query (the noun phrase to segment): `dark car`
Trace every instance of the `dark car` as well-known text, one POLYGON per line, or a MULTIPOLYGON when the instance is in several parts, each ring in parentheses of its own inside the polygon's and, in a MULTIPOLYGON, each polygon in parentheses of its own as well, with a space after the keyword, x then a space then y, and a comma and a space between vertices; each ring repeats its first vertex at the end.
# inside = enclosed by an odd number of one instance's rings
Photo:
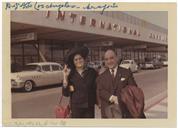
POLYGON ((164 65, 163 64, 161 61, 157 60, 153 60, 154 69, 155 68, 160 68, 164 65))

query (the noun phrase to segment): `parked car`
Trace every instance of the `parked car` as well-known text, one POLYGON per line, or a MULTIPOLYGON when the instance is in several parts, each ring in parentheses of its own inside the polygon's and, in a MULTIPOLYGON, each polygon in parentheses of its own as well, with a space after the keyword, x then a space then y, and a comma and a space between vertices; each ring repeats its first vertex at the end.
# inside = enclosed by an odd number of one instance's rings
POLYGON ((163 67, 163 63, 162 62, 158 60, 154 60, 153 63, 155 68, 159 68, 163 67))
POLYGON ((131 70, 133 72, 137 72, 138 71, 138 67, 137 63, 133 60, 125 60, 121 61, 121 62, 120 66, 131 70))
POLYGON ((143 65, 142 69, 154 69, 154 65, 152 61, 147 61, 149 62, 145 62, 143 65))
POLYGON ((11 88, 22 88, 25 89, 23 90, 28 92, 32 91, 33 88, 36 87, 47 85, 59 84, 62 83, 63 78, 62 67, 60 64, 51 62, 43 62, 39 63, 30 63, 26 65, 24 70, 20 72, 15 73, 11 73, 11 88))
POLYGON ((103 61, 91 61, 93 62, 89 62, 88 65, 88 66, 97 70, 100 68, 101 68, 103 61))
POLYGON ((89 67, 94 68, 96 67, 95 63, 93 62, 89 62, 88 65, 89 67))
POLYGON ((157 60, 153 60, 151 61, 145 62, 144 67, 143 65, 143 69, 153 69, 160 68, 164 65, 163 64, 161 61, 157 60))
POLYGON ((168 62, 169 61, 165 60, 163 62, 162 60, 163 66, 168 66, 168 62))

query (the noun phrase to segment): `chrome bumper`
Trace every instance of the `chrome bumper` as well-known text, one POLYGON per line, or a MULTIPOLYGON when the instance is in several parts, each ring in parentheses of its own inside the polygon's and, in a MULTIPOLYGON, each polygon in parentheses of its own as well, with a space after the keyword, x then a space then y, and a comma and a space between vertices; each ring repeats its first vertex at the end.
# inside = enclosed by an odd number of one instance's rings
POLYGON ((11 88, 23 88, 24 86, 24 82, 20 82, 22 81, 18 82, 13 80, 11 80, 11 88))

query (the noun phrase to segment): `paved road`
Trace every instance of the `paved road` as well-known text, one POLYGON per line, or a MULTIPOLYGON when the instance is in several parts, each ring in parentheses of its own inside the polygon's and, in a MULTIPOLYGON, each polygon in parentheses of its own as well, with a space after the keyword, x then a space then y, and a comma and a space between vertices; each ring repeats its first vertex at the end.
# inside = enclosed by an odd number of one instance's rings
POLYGON ((158 119, 160 118, 164 119, 162 118, 168 118, 168 112, 167 114, 168 109, 167 111, 168 107, 168 102, 167 104, 168 100, 167 98, 166 98, 162 100, 153 106, 145 112, 146 117, 149 118, 153 119, 154 118, 158 119))
MULTIPOLYGON (((22 92, 20 91, 16 91, 12 93, 12 117, 15 118, 32 118, 30 117, 39 118, 53 118, 55 117, 54 112, 55 105, 57 104, 59 96, 61 95, 61 87, 57 85, 52 87, 49 87, 41 88, 29 93, 22 92)), ((160 68, 162 69, 152 70, 146 70, 135 73, 134 74, 135 79, 138 85, 138 86, 142 88, 144 92, 146 100, 166 90, 167 90, 167 68, 160 68)), ((64 99, 64 104, 68 101, 68 97, 64 99)))
POLYGON ((162 69, 152 70, 148 70, 138 73, 136 73, 134 74, 136 82, 137 82, 138 86, 142 88, 144 92, 145 98, 146 99, 148 99, 166 90, 167 90, 167 83, 168 75, 167 68, 160 68, 162 69))

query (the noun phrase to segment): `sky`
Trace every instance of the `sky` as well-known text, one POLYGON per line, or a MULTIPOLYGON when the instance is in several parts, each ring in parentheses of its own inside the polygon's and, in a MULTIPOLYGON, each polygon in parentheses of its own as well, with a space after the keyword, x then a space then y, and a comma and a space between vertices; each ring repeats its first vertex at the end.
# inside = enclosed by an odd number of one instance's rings
POLYGON ((129 12, 124 12, 130 15, 134 16, 147 21, 162 27, 167 29, 168 27, 168 13, 165 11, 127 11, 129 12))

